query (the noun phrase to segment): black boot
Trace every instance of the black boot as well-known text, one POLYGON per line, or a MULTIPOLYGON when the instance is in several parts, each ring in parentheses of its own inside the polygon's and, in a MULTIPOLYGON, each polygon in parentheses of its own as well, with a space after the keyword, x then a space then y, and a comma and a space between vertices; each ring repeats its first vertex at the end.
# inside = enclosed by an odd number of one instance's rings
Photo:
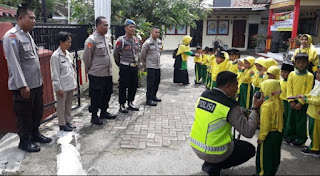
POLYGON ((99 119, 97 115, 92 115, 91 122, 93 124, 98 125, 102 125, 103 123, 104 122, 100 119, 99 119))
POLYGON ((202 171, 206 172, 209 176, 220 176, 220 174, 221 168, 215 167, 217 166, 213 164, 205 161, 202 166, 202 171))
POLYGON ((119 112, 124 113, 128 113, 128 111, 124 104, 120 104, 120 107, 119 112))
POLYGON ((67 125, 63 126, 59 126, 59 129, 65 131, 70 132, 68 131, 73 131, 73 128, 72 128, 67 125))
POLYGON ((29 152, 38 152, 40 151, 40 147, 34 143, 32 142, 28 139, 20 139, 20 144, 19 142, 18 148, 24 151, 29 152))
POLYGON ((161 102, 161 99, 160 99, 156 97, 152 100, 155 102, 161 102))
POLYGON ((153 106, 157 106, 157 103, 155 101, 151 100, 147 100, 146 105, 153 106))
POLYGON ((139 111, 139 108, 135 107, 132 102, 131 100, 129 103, 128 101, 128 110, 137 111, 139 111))
POLYGON ((113 115, 105 111, 102 111, 100 114, 100 118, 103 119, 116 119, 116 115, 113 115))

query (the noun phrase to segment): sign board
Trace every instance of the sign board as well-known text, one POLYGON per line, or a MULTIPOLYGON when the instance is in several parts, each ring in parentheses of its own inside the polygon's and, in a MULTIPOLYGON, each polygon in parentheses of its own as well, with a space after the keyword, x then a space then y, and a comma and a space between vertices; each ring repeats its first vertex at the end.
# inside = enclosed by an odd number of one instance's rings
POLYGON ((271 31, 292 31, 293 22, 294 12, 292 11, 288 11, 290 12, 276 13, 274 14, 272 18, 272 23, 273 23, 270 28, 271 31))
POLYGON ((286 7, 293 6, 295 5, 295 0, 291 0, 283 2, 272 4, 270 5, 270 9, 274 9, 286 7))

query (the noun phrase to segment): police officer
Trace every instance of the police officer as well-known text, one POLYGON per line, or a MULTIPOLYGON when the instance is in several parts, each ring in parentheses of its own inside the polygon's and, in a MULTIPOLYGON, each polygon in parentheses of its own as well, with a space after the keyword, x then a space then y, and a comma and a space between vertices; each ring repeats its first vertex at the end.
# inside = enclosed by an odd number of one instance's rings
POLYGON ((85 65, 85 69, 88 74, 89 82, 89 95, 91 99, 91 104, 88 110, 92 113, 91 124, 102 125, 103 123, 101 119, 114 119, 117 117, 107 112, 107 110, 109 101, 113 92, 112 71, 112 63, 111 61, 109 44, 105 36, 108 30, 108 23, 105 17, 101 16, 96 18, 96 30, 93 34, 89 36, 85 42, 83 58, 85 65), (97 114, 99 108, 101 110, 100 115, 100 119, 97 114))
POLYGON ((140 109, 132 104, 134 99, 138 85, 138 70, 137 66, 138 60, 139 42, 137 37, 135 37, 135 27, 136 25, 134 21, 126 18, 125 23, 125 30, 126 32, 124 36, 119 37, 116 43, 113 54, 115 59, 116 64, 120 67, 119 78, 119 99, 120 107, 119 111, 123 113, 129 113, 125 105, 127 99, 128 101, 128 110, 138 111, 140 109), (128 95, 126 94, 128 89, 128 95))
POLYGON ((147 39, 144 43, 142 47, 141 55, 141 59, 145 62, 146 62, 147 74, 147 83, 146 104, 150 106, 156 106, 157 102, 161 102, 161 99, 157 98, 156 93, 157 93, 160 81, 160 54, 162 50, 162 44, 160 39, 158 39, 159 35, 160 35, 160 31, 159 27, 155 26, 156 27, 152 27, 151 33, 151 37, 147 39))
POLYGON ((39 127, 43 112, 43 95, 42 78, 39 59, 37 52, 37 48, 34 41, 29 32, 33 29, 36 21, 34 11, 24 5, 17 9, 17 24, 5 34, 3 41, 4 49, 8 67, 9 74, 8 87, 13 93, 14 109, 17 119, 17 132, 20 138, 20 142, 18 148, 28 152, 40 152, 40 147, 34 142, 47 143, 51 143, 51 138, 44 137, 39 131, 39 127))
POLYGON ((255 155, 255 147, 251 144, 245 141, 234 139, 233 138, 231 130, 232 126, 243 135, 248 138, 252 138, 258 125, 259 117, 257 112, 264 100, 263 97, 259 99, 255 98, 253 100, 253 110, 248 119, 245 116, 242 112, 237 102, 233 99, 236 95, 238 87, 237 75, 228 71, 224 71, 219 73, 216 80, 217 88, 213 88, 212 90, 207 90, 202 94, 197 103, 195 111, 195 120, 191 132, 191 146, 199 158, 205 161, 202 167, 202 170, 210 175, 220 175, 221 169, 224 169, 239 165, 247 161, 255 155))

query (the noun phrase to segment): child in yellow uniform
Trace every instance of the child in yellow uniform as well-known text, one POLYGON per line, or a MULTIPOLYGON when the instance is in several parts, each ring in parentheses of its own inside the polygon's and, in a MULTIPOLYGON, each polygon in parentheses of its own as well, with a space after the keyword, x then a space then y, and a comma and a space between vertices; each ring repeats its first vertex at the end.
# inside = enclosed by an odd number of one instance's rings
POLYGON ((239 78, 240 74, 242 74, 241 70, 242 70, 243 67, 244 69, 244 59, 242 58, 238 60, 237 66, 238 70, 237 75, 238 85, 238 89, 236 99, 236 101, 238 101, 240 96, 240 86, 242 82, 241 81, 239 78))
MULTIPOLYGON (((281 91, 280 98, 282 99, 284 106, 284 113, 283 117, 284 125, 283 133, 286 134, 286 124, 288 117, 288 112, 290 107, 289 103, 287 99, 287 82, 288 76, 290 73, 290 72, 294 71, 294 68, 292 64, 284 62, 282 65, 281 70, 281 74, 282 80, 280 81, 281 89, 282 93, 281 91)), ((283 137, 286 138, 286 136, 283 137)))
POLYGON ((282 136, 283 122, 283 103, 280 98, 281 89, 279 80, 270 79, 262 82, 261 85, 261 91, 265 99, 260 109, 260 131, 258 137, 258 144, 256 160, 256 175, 275 175, 277 171, 278 167, 280 163, 281 153, 282 136))
POLYGON ((311 140, 311 144, 305 149, 301 150, 302 154, 311 156, 316 157, 320 157, 319 153, 320 147, 320 113, 316 112, 320 109, 320 65, 318 65, 317 70, 316 76, 315 85, 312 91, 307 95, 299 95, 297 96, 303 100, 301 101, 303 101, 309 105, 307 110, 307 114, 309 119, 309 135, 311 140))
POLYGON ((210 89, 212 89, 216 87, 216 79, 218 74, 223 71, 226 71, 226 66, 229 61, 229 56, 227 52, 223 51, 219 51, 215 56, 215 58, 213 62, 212 61, 211 72, 211 85, 210 89))
POLYGON ((254 75, 252 78, 252 83, 255 88, 254 92, 259 91, 260 89, 260 85, 261 83, 264 79, 264 72, 267 71, 262 68, 265 68, 261 65, 263 65, 263 62, 265 62, 265 58, 263 57, 258 57, 255 61, 255 65, 257 70, 256 73, 253 69, 251 72, 251 75, 255 74, 254 75))
POLYGON ((237 49, 232 48, 232 49, 227 50, 227 51, 229 55, 229 62, 227 63, 226 70, 234 73, 237 74, 238 70, 237 65, 238 60, 240 57, 240 51, 237 49))
POLYGON ((312 38, 311 36, 307 34, 303 34, 300 38, 300 48, 297 48, 294 53, 292 59, 293 62, 294 60, 294 56, 298 53, 307 53, 309 57, 309 61, 308 68, 309 72, 313 73, 316 72, 317 68, 317 66, 319 63, 319 57, 312 43, 312 38))
POLYGON ((208 60, 210 56, 209 53, 209 48, 207 47, 206 46, 204 50, 203 50, 202 65, 202 74, 201 72, 202 76, 202 83, 206 83, 207 71, 208 60))
MULTIPOLYGON (((297 146, 297 147, 302 145, 306 142, 307 138, 306 130, 307 122, 307 113, 306 115, 307 108, 307 104, 300 99, 287 99, 290 103, 290 108, 288 112, 288 118, 286 124, 285 137, 286 135, 285 143, 293 146, 297 146)), ((292 97, 296 96, 300 94, 304 95, 309 94, 313 86, 314 78, 313 74, 308 71, 308 55, 305 53, 299 53, 295 56, 295 60, 294 64, 296 68, 295 71, 291 72, 288 77, 287 86, 287 97, 292 97)))
POLYGON ((209 57, 207 63, 207 69, 206 84, 206 88, 208 88, 209 89, 211 85, 211 73, 212 63, 215 58, 214 52, 213 48, 209 48, 209 57))
POLYGON ((251 78, 251 72, 254 66, 255 60, 255 58, 251 56, 249 56, 244 59, 244 67, 242 67, 239 71, 239 73, 238 78, 240 83, 241 81, 239 99, 240 107, 246 108, 250 108, 252 104, 253 88, 251 84, 252 83, 251 78))
POLYGON ((280 71, 281 72, 279 67, 277 66, 272 66, 268 68, 267 72, 267 76, 268 78, 266 79, 273 79, 280 80, 280 73, 281 75, 280 71))
POLYGON ((203 65, 202 60, 203 55, 202 52, 202 48, 199 46, 197 46, 196 49, 196 53, 194 58, 195 68, 195 78, 196 76, 195 84, 200 84, 200 80, 203 79, 202 76, 202 63, 203 65))

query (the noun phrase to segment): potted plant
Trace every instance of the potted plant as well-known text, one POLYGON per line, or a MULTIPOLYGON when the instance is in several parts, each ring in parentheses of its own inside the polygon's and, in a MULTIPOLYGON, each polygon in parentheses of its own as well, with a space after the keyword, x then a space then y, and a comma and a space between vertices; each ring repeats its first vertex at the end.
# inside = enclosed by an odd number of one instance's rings
POLYGON ((265 42, 266 38, 266 35, 264 34, 257 34, 252 36, 252 41, 255 46, 255 50, 256 54, 257 52, 261 52, 261 49, 260 45, 265 42))

